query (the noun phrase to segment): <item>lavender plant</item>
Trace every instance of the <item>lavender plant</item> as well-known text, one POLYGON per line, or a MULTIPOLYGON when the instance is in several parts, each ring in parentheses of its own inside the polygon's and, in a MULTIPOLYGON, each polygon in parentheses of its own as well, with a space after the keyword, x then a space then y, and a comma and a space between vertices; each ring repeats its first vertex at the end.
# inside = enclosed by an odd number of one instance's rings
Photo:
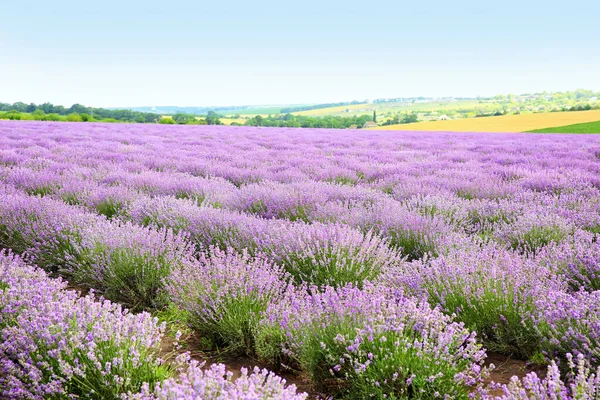
POLYGON ((532 399, 543 400, 559 399, 564 400, 587 399, 596 399, 600 397, 600 368, 594 371, 587 365, 583 356, 577 356, 576 364, 572 357, 569 353, 568 358, 568 362, 571 373, 571 379, 567 381, 562 379, 559 369, 555 363, 551 361, 546 377, 542 379, 535 373, 530 373, 520 381, 516 376, 512 378, 509 385, 503 387, 503 396, 485 396, 486 399, 505 400, 528 400, 532 399))
POLYGON ((396 296, 383 288, 369 285, 363 290, 350 286, 337 289, 327 288, 324 292, 309 294, 304 291, 297 291, 289 295, 285 302, 274 303, 268 308, 259 330, 257 339, 259 356, 272 356, 277 345, 281 346, 282 351, 308 373, 315 384, 339 395, 355 398, 375 398, 432 397, 442 394, 458 398, 467 398, 471 388, 477 386, 486 372, 481 367, 486 354, 476 342, 475 335, 428 305, 402 296, 396 296), (282 343, 275 343, 276 338, 283 339, 282 343))
POLYGON ((400 258, 399 254, 388 246, 386 241, 371 232, 364 234, 359 231, 344 225, 330 225, 315 223, 309 225, 301 223, 296 224, 274 224, 272 232, 277 234, 267 236, 258 243, 259 248, 264 248, 266 253, 277 262, 282 265, 298 285, 304 283, 321 287, 329 285, 337 287, 352 283, 359 286, 366 280, 375 280, 382 271, 398 262, 400 258))
POLYGON ((3 251, 0 255, 0 337, 0 392, 3 398, 17 398, 30 399, 78 397, 96 399, 116 399, 122 394, 140 390, 144 383, 153 384, 170 376, 170 370, 158 356, 164 326, 159 326, 156 320, 146 313, 135 315, 129 313, 116 304, 105 301, 96 301, 92 294, 82 298, 75 292, 65 290, 66 284, 59 280, 51 280, 42 271, 26 265, 18 258, 3 251))
POLYGON ((190 323, 199 333, 212 340, 218 345, 225 346, 228 352, 252 355, 254 351, 254 335, 257 323, 269 304, 280 301, 286 289, 286 277, 282 270, 260 255, 252 257, 246 252, 239 254, 232 250, 224 251, 212 247, 205 253, 199 254, 199 261, 185 263, 180 267, 173 269, 166 285, 166 290, 171 301, 188 313, 190 323))
POLYGON ((486 245, 482 249, 458 250, 439 258, 405 264, 396 271, 392 271, 386 278, 391 286, 403 288, 416 296, 427 298, 433 306, 439 306, 448 316, 453 314, 471 330, 477 332, 487 349, 526 358, 534 356, 541 350, 539 344, 545 333, 543 321, 537 327, 535 321, 538 308, 535 301, 544 296, 556 283, 548 278, 548 270, 509 251, 504 250, 492 245, 486 245))
POLYGON ((294 385, 286 386, 286 381, 264 369, 255 368, 250 374, 246 368, 241 368, 241 375, 235 379, 233 373, 226 370, 224 364, 214 364, 203 370, 204 365, 192 361, 189 367, 181 371, 178 379, 171 378, 158 383, 153 387, 149 385, 145 385, 140 393, 127 396, 127 400, 192 400, 196 399, 215 400, 240 400, 253 399, 276 400, 303 400, 307 398, 307 394, 298 394, 294 385))

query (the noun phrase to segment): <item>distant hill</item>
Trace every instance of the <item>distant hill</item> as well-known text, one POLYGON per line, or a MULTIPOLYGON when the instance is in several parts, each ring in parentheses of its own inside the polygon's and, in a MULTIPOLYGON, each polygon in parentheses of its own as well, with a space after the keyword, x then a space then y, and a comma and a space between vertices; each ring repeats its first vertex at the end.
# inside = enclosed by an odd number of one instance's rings
POLYGON ((588 111, 577 111, 518 114, 477 118, 467 118, 452 120, 433 121, 375 127, 370 129, 389 130, 420 131, 479 132, 519 132, 532 131, 557 133, 561 132, 570 133, 594 133, 598 131, 598 121, 600 121, 600 110, 592 110, 588 111), (587 124, 583 127, 579 126, 572 126, 576 124, 587 124), (564 129, 558 127, 570 126, 564 129), (589 125, 586 123, 594 123, 589 125))
POLYGON ((184 114, 201 115, 206 115, 210 111, 214 111, 222 115, 235 114, 280 114, 282 109, 293 107, 304 107, 305 105, 255 105, 251 106, 218 106, 214 107, 206 106, 199 107, 185 106, 152 106, 130 107, 118 107, 118 109, 128 109, 133 111, 150 112, 165 115, 171 115, 180 113, 184 114))
POLYGON ((340 106, 362 104, 357 101, 345 102, 317 104, 301 104, 279 105, 272 105, 218 106, 214 107, 206 106, 199 107, 181 106, 152 106, 130 107, 119 107, 113 109, 126 109, 134 111, 155 113, 165 115, 181 114, 204 115, 209 111, 214 111, 222 115, 240 114, 243 115, 269 114, 283 114, 302 111, 324 109, 336 106, 340 106))

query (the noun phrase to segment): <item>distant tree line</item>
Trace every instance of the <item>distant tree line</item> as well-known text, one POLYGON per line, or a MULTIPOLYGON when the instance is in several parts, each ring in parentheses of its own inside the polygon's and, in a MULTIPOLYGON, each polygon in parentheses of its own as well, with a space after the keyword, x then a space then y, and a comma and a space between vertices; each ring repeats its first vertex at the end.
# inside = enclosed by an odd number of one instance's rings
POLYGON ((209 110, 205 118, 200 118, 194 115, 179 113, 170 118, 163 118, 160 114, 145 112, 128 110, 124 109, 111 109, 87 107, 80 104, 75 104, 70 107, 66 107, 50 103, 36 104, 32 103, 28 104, 21 102, 11 103, 4 103, 0 102, 0 119, 19 120, 56 121, 81 122, 116 122, 139 123, 162 123, 185 124, 200 124, 217 125, 221 124, 220 117, 216 112, 209 110))
POLYGON ((280 110, 281 114, 285 114, 295 112, 307 111, 312 110, 326 108, 343 106, 350 105, 361 104, 364 102, 354 101, 349 102, 327 103, 311 105, 306 106, 290 107, 283 108, 280 110))
POLYGON ((418 114, 413 112, 414 113, 402 114, 398 114, 394 115, 394 117, 387 119, 382 125, 386 126, 391 125, 404 124, 417 122, 419 121, 418 116, 418 114))
POLYGON ((321 128, 345 129, 348 128, 362 128, 366 122, 373 121, 373 115, 366 115, 346 117, 338 116, 328 116, 320 117, 302 116, 287 114, 264 117, 258 115, 248 119, 244 125, 248 126, 277 127, 321 128))
POLYGON ((164 117, 159 120, 159 123, 164 124, 175 124, 198 125, 222 125, 222 122, 220 120, 221 116, 213 111, 208 111, 208 112, 205 118, 200 118, 192 114, 178 113, 170 117, 164 117))
POLYGON ((593 105, 589 104, 580 104, 573 106, 569 108, 568 107, 564 107, 563 106, 562 111, 582 111, 595 110, 600 109, 600 103, 593 105))
MULTIPOLYGON (((74 104, 68 108, 50 103, 36 104, 32 103, 28 104, 21 102, 17 102, 12 104, 6 103, 0 103, 0 112, 12 112, 11 115, 16 116, 16 113, 27 113, 32 115, 38 120, 64 120, 68 118, 60 118, 60 116, 66 117, 71 115, 71 120, 79 120, 74 114, 80 115, 81 121, 94 121, 113 120, 119 122, 153 123, 158 121, 160 117, 158 114, 120 109, 114 110, 110 109, 86 107, 80 104, 74 104)), ((30 119, 22 116, 21 119, 30 119)))

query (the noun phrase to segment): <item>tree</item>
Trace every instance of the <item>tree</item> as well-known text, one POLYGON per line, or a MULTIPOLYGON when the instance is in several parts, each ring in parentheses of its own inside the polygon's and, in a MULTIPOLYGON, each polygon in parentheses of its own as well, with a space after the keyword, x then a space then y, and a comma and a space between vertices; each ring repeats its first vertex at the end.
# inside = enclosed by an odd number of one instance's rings
POLYGON ((19 111, 15 110, 12 110, 5 114, 5 117, 10 120, 21 120, 21 114, 19 111))
POLYGON ((170 117, 161 117, 159 121, 160 124, 176 124, 176 122, 170 117))
POLYGON ((68 112, 72 114, 73 113, 81 114, 82 113, 88 113, 88 108, 80 104, 76 104, 78 103, 74 104, 68 109, 68 112))
POLYGON ((12 104, 12 110, 19 112, 27 112, 27 106, 25 103, 21 102, 17 102, 12 104))
POLYGON ((222 125, 222 123, 219 118, 221 117, 215 112, 211 110, 212 111, 208 111, 206 118, 206 121, 208 125, 222 125))
POLYGON ((72 113, 67 116, 66 120, 70 122, 82 122, 82 120, 81 116, 77 113, 72 113))
POLYGON ((192 123, 195 119, 196 118, 192 115, 180 113, 176 113, 178 114, 173 115, 172 119, 178 124, 188 124, 192 123))
POLYGON ((42 121, 46 120, 46 114, 43 110, 39 109, 36 109, 32 114, 33 119, 35 120, 42 121))
POLYGON ((376 111, 375 109, 373 112, 373 122, 377 122, 377 118, 376 111))
POLYGON ((418 114, 414 112, 410 114, 406 114, 402 119, 402 123, 406 124, 407 123, 411 123, 418 122, 418 114))

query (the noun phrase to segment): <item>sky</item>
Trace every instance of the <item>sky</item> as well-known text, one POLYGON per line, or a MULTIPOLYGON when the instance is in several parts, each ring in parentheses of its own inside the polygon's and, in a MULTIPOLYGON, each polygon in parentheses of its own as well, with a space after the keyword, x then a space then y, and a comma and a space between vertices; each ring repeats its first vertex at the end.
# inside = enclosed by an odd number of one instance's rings
POLYGON ((600 1, 529 0, 493 2, 467 0, 445 1, 290 1, 156 1, 106 0, 99 2, 30 0, 26 2, 0 0, 0 102, 53 103, 68 106, 75 103, 98 107, 155 106, 211 106, 321 103, 393 97, 487 96, 500 94, 571 90, 581 88, 600 91, 600 1))

